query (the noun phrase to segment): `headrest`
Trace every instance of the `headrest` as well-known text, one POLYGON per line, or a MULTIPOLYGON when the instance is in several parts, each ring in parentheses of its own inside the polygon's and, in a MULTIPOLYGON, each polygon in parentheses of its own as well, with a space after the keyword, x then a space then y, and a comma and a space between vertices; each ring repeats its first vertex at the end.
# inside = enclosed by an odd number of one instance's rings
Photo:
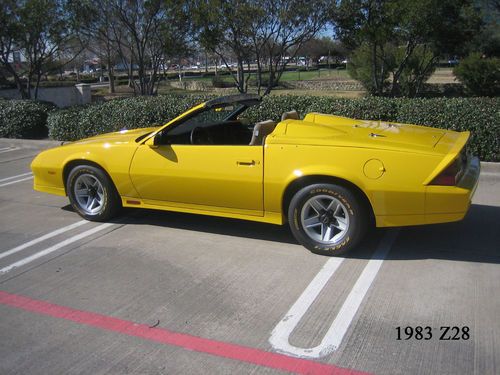
POLYGON ((299 119, 299 115, 297 111, 295 110, 291 110, 293 111, 286 112, 282 114, 281 121, 284 121, 288 119, 298 120, 299 119))

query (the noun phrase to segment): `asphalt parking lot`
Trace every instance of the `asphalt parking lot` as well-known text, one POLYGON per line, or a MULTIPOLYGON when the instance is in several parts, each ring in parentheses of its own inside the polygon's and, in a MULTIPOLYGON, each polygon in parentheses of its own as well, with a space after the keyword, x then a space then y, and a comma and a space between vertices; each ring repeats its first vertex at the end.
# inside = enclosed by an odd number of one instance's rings
POLYGON ((357 250, 345 259, 314 255, 296 243, 287 228, 228 219, 144 210, 127 210, 115 222, 102 224, 83 221, 69 206, 67 199, 33 191, 29 164, 38 151, 50 143, 33 141, 19 142, 2 139, 0 143, 0 374, 258 374, 290 372, 317 374, 499 374, 500 368, 500 174, 493 168, 485 168, 468 217, 459 223, 374 231, 357 250))

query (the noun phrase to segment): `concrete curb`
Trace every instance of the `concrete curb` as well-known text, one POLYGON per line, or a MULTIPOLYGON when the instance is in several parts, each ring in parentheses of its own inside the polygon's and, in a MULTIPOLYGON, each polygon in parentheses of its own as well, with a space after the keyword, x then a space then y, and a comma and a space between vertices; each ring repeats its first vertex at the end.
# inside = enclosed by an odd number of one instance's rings
POLYGON ((0 138, 0 142, 9 146, 14 147, 18 147, 28 149, 37 148, 35 149, 43 148, 47 148, 59 146, 61 143, 61 141, 57 141, 44 139, 43 140, 23 139, 4 138, 0 138))
POLYGON ((500 163, 498 162, 481 162, 481 172, 483 173, 494 174, 499 174, 500 176, 500 163))

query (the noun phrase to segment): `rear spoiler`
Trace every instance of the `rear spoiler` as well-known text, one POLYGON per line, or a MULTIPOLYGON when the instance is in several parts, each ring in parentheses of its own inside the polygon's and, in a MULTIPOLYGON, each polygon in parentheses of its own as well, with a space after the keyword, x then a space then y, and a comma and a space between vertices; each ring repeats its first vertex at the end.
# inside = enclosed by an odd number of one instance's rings
POLYGON ((423 183, 423 185, 427 185, 430 183, 457 158, 462 150, 465 146, 470 137, 470 132, 468 131, 458 133, 454 132, 448 132, 441 138, 436 147, 444 147, 442 148, 450 147, 447 153, 441 161, 423 183))

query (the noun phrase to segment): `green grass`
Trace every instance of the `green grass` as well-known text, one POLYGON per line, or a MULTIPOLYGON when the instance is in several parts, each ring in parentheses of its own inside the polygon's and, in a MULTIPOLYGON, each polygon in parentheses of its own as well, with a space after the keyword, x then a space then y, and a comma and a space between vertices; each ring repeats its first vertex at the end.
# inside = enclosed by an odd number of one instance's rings
MULTIPOLYGON (((331 79, 348 80, 352 80, 345 69, 320 69, 322 70, 300 71, 288 71, 284 72, 281 78, 281 81, 313 80, 314 79, 331 79)), ((198 77, 196 78, 183 78, 186 80, 193 80, 207 82, 211 82, 213 77, 198 77)), ((229 75, 219 76, 224 81, 232 82, 233 78, 229 75)), ((252 77, 256 74, 251 74, 252 77)))
MULTIPOLYGON (((284 72, 281 78, 281 82, 288 82, 302 80, 326 80, 353 81, 346 69, 320 69, 322 70, 300 71, 290 71, 284 72)), ((365 91, 308 90, 304 89, 291 89, 277 88, 272 91, 270 95, 301 95, 324 96, 350 98, 358 98, 366 95, 365 91)), ((447 68, 438 68, 429 81, 433 83, 445 83, 454 82, 454 77, 451 69, 447 68)), ((133 96, 133 90, 125 86, 117 86, 117 93, 113 95, 107 94, 107 86, 93 91, 93 95, 104 96, 108 98, 124 96, 133 96)), ((161 82, 159 88, 159 94, 163 94, 175 92, 180 93, 195 94, 204 92, 199 92, 174 88, 170 87, 165 82, 161 82)), ((192 80, 200 81, 211 84, 213 77, 200 77, 198 78, 183 78, 187 81, 192 80)), ((233 82, 233 78, 228 75, 223 75, 221 79, 228 82, 233 82)), ((223 92, 231 93, 236 93, 236 90, 227 89, 223 92)), ((249 93, 256 91, 255 87, 250 87, 249 93)))
POLYGON ((281 78, 282 81, 293 81, 304 80, 327 79, 352 80, 345 69, 329 69, 320 69, 322 70, 304 71, 290 71, 284 72, 281 78))
POLYGON ((323 96, 343 98, 360 98, 366 95, 366 91, 343 91, 337 90, 339 91, 327 90, 318 90, 284 89, 276 89, 271 91, 270 95, 285 95, 308 96, 323 96))

